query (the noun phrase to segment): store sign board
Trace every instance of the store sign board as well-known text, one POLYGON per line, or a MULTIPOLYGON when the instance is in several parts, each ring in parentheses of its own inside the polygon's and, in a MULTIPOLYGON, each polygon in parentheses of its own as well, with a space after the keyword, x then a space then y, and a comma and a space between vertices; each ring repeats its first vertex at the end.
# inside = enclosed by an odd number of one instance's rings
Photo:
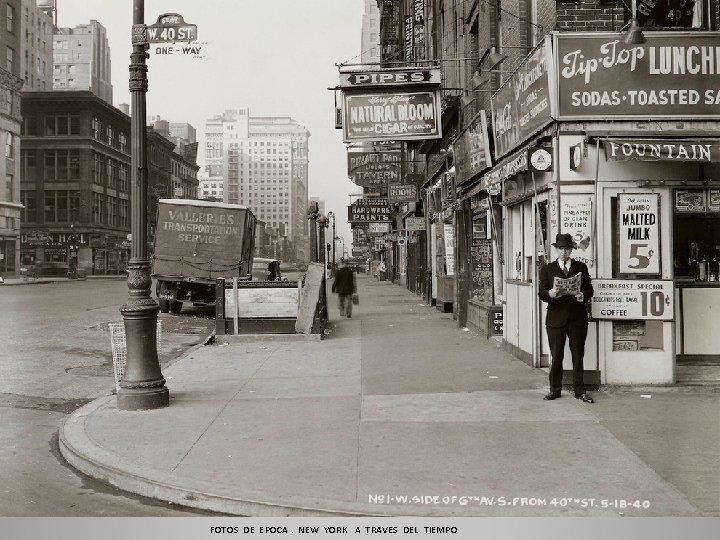
POLYGON ((348 222, 389 222, 390 218, 390 212, 391 208, 386 199, 379 199, 375 200, 369 199, 361 199, 348 207, 348 222))
POLYGON ((504 156, 552 121, 554 106, 554 82, 550 35, 537 46, 491 99, 496 158, 504 156))
POLYGON ((668 321, 674 319, 674 284, 672 280, 643 280, 593 279, 592 283, 595 292, 591 302, 591 309, 592 317, 596 319, 629 320, 661 320, 668 321))
POLYGON ((454 275, 455 257, 454 253, 455 239, 454 224, 444 224, 443 232, 444 232, 445 255, 446 275, 450 276, 454 275))
POLYGON ((590 196, 578 194, 564 194, 561 199, 560 218, 560 232, 571 235, 576 246, 572 253, 572 257, 584 263, 590 268, 594 267, 594 248, 592 210, 592 201, 590 196))
POLYGON ((367 93, 343 93, 343 105, 344 117, 343 128, 344 142, 365 141, 434 139, 442 137, 440 117, 440 99, 439 90, 431 91, 367 93))
POLYGON ((408 86, 425 85, 434 85, 439 86, 441 83, 441 72, 440 68, 386 68, 386 69, 355 71, 344 71, 340 73, 339 86, 345 90, 355 88, 408 86))
POLYGON ((720 141, 700 140, 672 140, 668 139, 656 140, 607 139, 603 141, 607 161, 624 161, 628 160, 649 161, 704 162, 720 162, 720 141))
POLYGON ((386 186, 390 182, 399 182, 401 169, 401 155, 399 151, 364 151, 356 152, 348 152, 348 175, 352 182, 359 186, 364 187, 386 186))
POLYGON ((369 223, 368 233, 384 233, 389 232, 389 222, 383 223, 378 223, 372 222, 374 223, 369 223))
POLYGON ((678 212, 704 212, 707 210, 706 191, 705 189, 679 189, 675 191, 675 210, 678 212))
POLYGON ((618 199, 619 273, 624 274, 660 274, 660 223, 659 194, 653 193, 634 194, 630 193, 620 193, 618 199))
POLYGON ((388 201, 392 204, 407 202, 414 202, 418 200, 417 188, 415 184, 388 184, 388 201))
POLYGON ((555 35, 558 90, 558 120, 625 118, 720 118, 720 36, 717 32, 645 31, 646 44, 624 44, 617 33, 560 33, 555 35))
POLYGON ((460 150, 455 152, 456 166, 456 173, 459 185, 466 182, 482 171, 492 166, 492 160, 489 145, 488 129, 485 111, 481 110, 465 132, 459 137, 454 146, 460 150))
POLYGON ((426 221, 424 217, 406 217, 405 220, 405 229, 408 231, 426 231, 426 221))

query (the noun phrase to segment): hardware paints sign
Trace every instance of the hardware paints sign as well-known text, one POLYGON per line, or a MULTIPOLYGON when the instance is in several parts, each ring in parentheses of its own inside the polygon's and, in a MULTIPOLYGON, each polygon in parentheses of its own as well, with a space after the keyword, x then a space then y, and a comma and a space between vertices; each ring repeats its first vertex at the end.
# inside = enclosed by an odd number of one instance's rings
POLYGON ((647 42, 639 45, 624 44, 616 33, 570 34, 556 34, 556 47, 558 78, 558 116, 559 120, 616 117, 638 118, 651 116, 655 118, 720 118, 720 34, 707 32, 649 32, 644 32, 647 42))

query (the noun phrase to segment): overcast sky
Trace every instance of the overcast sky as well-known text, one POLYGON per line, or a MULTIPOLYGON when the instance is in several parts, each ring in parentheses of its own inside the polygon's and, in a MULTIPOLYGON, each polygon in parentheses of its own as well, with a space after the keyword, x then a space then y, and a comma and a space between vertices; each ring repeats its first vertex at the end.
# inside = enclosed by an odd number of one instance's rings
MULTIPOLYGON (((346 247, 350 247, 351 237, 347 219, 348 194, 359 191, 347 178, 346 151, 340 130, 334 129, 334 98, 328 87, 336 86, 338 80, 336 63, 359 60, 364 0, 145 0, 145 23, 151 25, 164 13, 179 13, 189 23, 198 25, 198 42, 204 43, 200 59, 189 55, 158 56, 153 45, 149 61, 147 107, 148 120, 156 114, 171 122, 188 122, 195 127, 202 149, 205 120, 228 109, 248 107, 252 116, 290 116, 311 132, 310 142, 309 194, 326 200, 326 210, 333 210, 338 217, 338 234, 345 237, 346 247)), ((129 103, 128 74, 133 0, 58 0, 58 26, 71 27, 95 19, 106 27, 111 51, 114 104, 129 103)), ((198 160, 204 160, 201 149, 198 160)))

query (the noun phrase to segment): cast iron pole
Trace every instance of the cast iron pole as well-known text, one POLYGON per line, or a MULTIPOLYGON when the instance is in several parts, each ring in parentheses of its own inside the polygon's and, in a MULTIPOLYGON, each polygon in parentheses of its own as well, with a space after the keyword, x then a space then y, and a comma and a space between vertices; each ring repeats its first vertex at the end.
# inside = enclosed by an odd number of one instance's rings
POLYGON ((156 338, 158 306, 151 296, 151 280, 147 241, 147 190, 148 186, 146 120, 147 67, 145 62, 148 57, 144 16, 144 0, 133 0, 132 52, 129 73, 129 86, 132 101, 131 130, 131 226, 132 240, 127 282, 129 291, 128 301, 120 310, 124 320, 126 339, 126 366, 117 396, 118 410, 138 410, 153 409, 169 406, 169 394, 159 363, 156 338))

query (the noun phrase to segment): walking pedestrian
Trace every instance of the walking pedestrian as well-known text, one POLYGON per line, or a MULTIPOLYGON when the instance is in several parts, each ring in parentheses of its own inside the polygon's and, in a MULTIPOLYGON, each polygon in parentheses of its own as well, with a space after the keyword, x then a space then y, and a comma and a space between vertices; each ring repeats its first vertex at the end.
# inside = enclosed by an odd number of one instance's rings
POLYGON ((544 400, 554 400, 561 396, 564 351, 566 340, 568 340, 572 357, 573 371, 573 386, 575 398, 587 403, 595 402, 586 392, 583 377, 584 368, 583 364, 585 344, 588 328, 588 319, 586 305, 594 294, 587 266, 583 262, 571 259, 571 255, 574 245, 570 234, 557 234, 555 243, 551 244, 556 248, 558 256, 556 260, 541 267, 539 279, 539 296, 541 300, 548 303, 546 322, 546 327, 551 355, 551 364, 549 376, 550 392, 544 396, 544 400), (579 290, 568 295, 564 290, 556 288, 556 279, 567 279, 580 274, 579 290))
POLYGON ((332 292, 338 294, 340 315, 351 319, 352 314, 353 296, 357 292, 355 275, 351 267, 347 266, 345 259, 341 259, 340 264, 335 276, 332 287, 332 292))

